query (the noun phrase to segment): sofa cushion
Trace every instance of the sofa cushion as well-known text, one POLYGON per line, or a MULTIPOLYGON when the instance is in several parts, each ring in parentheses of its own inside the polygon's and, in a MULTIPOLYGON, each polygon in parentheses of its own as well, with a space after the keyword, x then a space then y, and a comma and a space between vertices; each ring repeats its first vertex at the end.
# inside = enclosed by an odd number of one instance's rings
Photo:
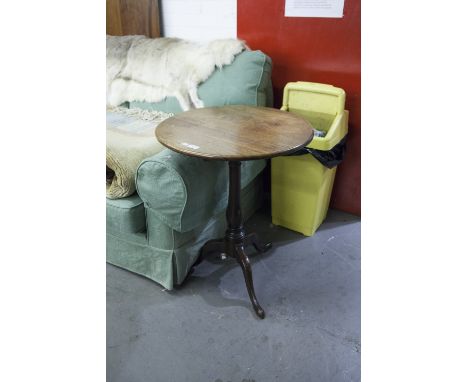
MULTIPOLYGON (((241 104, 259 106, 272 106, 272 98, 271 75, 272 66, 271 59, 266 55, 260 51, 244 51, 237 56, 232 64, 228 65, 216 70, 206 81, 199 86, 198 91, 199 98, 203 101, 205 107, 241 104)), ((135 107, 166 112, 178 113, 182 110, 177 100, 173 97, 169 97, 160 103, 130 102, 127 104, 131 108, 135 107)))
POLYGON ((106 220, 107 230, 116 233, 120 232, 125 233, 135 233, 145 231, 146 225, 145 211, 143 202, 136 193, 131 196, 119 199, 106 199, 106 220))

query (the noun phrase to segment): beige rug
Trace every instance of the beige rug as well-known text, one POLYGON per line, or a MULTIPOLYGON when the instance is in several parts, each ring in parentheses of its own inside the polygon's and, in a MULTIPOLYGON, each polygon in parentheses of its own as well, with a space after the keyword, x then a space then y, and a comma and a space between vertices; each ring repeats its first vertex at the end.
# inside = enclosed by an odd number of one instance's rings
POLYGON ((135 180, 136 172, 140 163, 145 159, 159 152, 165 148, 156 140, 155 131, 159 123, 174 115, 155 111, 151 111, 139 109, 130 109, 119 107, 115 108, 107 109, 106 116, 107 121, 106 132, 106 194, 107 198, 114 199, 126 197, 131 195, 136 191, 135 180))

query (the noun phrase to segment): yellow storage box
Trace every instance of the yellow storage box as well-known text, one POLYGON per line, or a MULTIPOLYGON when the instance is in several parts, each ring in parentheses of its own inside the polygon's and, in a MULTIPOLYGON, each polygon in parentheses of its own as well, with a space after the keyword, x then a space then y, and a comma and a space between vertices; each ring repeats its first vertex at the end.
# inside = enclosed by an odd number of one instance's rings
MULTIPOLYGON (((288 156, 273 158, 271 162, 272 200, 272 220, 273 224, 282 226, 302 233, 307 236, 312 236, 326 217, 336 171, 336 167, 331 169, 324 166, 310 154, 297 156, 288 156)), ((315 136, 308 146, 314 149, 325 151, 330 150, 344 138, 348 130, 348 112, 344 110, 345 98, 344 90, 330 85, 307 82, 295 82, 287 84, 284 90, 282 110, 298 114, 310 122, 314 128, 326 132, 324 137, 315 136)))

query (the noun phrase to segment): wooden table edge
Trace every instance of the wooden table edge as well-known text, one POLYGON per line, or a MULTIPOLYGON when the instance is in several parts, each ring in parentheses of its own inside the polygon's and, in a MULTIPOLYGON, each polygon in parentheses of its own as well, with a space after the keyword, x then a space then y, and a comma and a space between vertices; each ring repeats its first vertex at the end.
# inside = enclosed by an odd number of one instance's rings
POLYGON ((200 152, 195 151, 191 151, 186 148, 182 151, 171 146, 162 140, 156 135, 157 140, 164 146, 169 149, 180 154, 188 156, 193 157, 209 160, 234 161, 241 161, 254 160, 267 159, 276 157, 281 156, 286 156, 295 152, 305 147, 313 140, 314 135, 314 131, 313 129, 311 135, 308 140, 304 143, 286 151, 282 151, 273 153, 267 155, 263 154, 256 155, 240 156, 212 156, 200 154, 200 152))

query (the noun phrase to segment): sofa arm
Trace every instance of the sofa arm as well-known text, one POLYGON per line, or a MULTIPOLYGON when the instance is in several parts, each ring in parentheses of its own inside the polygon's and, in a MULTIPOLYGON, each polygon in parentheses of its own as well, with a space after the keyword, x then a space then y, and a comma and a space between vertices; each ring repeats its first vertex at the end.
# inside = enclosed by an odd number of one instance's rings
MULTIPOLYGON (((167 149, 155 155, 144 160, 137 169, 136 182, 137 192, 147 208, 151 208, 160 219, 174 230, 181 232, 185 232, 195 228, 201 223, 226 208, 228 196, 228 166, 226 161, 210 161, 186 156, 167 149)), ((244 161, 241 168, 241 187, 248 185, 262 170, 266 164, 266 160, 244 161)))

